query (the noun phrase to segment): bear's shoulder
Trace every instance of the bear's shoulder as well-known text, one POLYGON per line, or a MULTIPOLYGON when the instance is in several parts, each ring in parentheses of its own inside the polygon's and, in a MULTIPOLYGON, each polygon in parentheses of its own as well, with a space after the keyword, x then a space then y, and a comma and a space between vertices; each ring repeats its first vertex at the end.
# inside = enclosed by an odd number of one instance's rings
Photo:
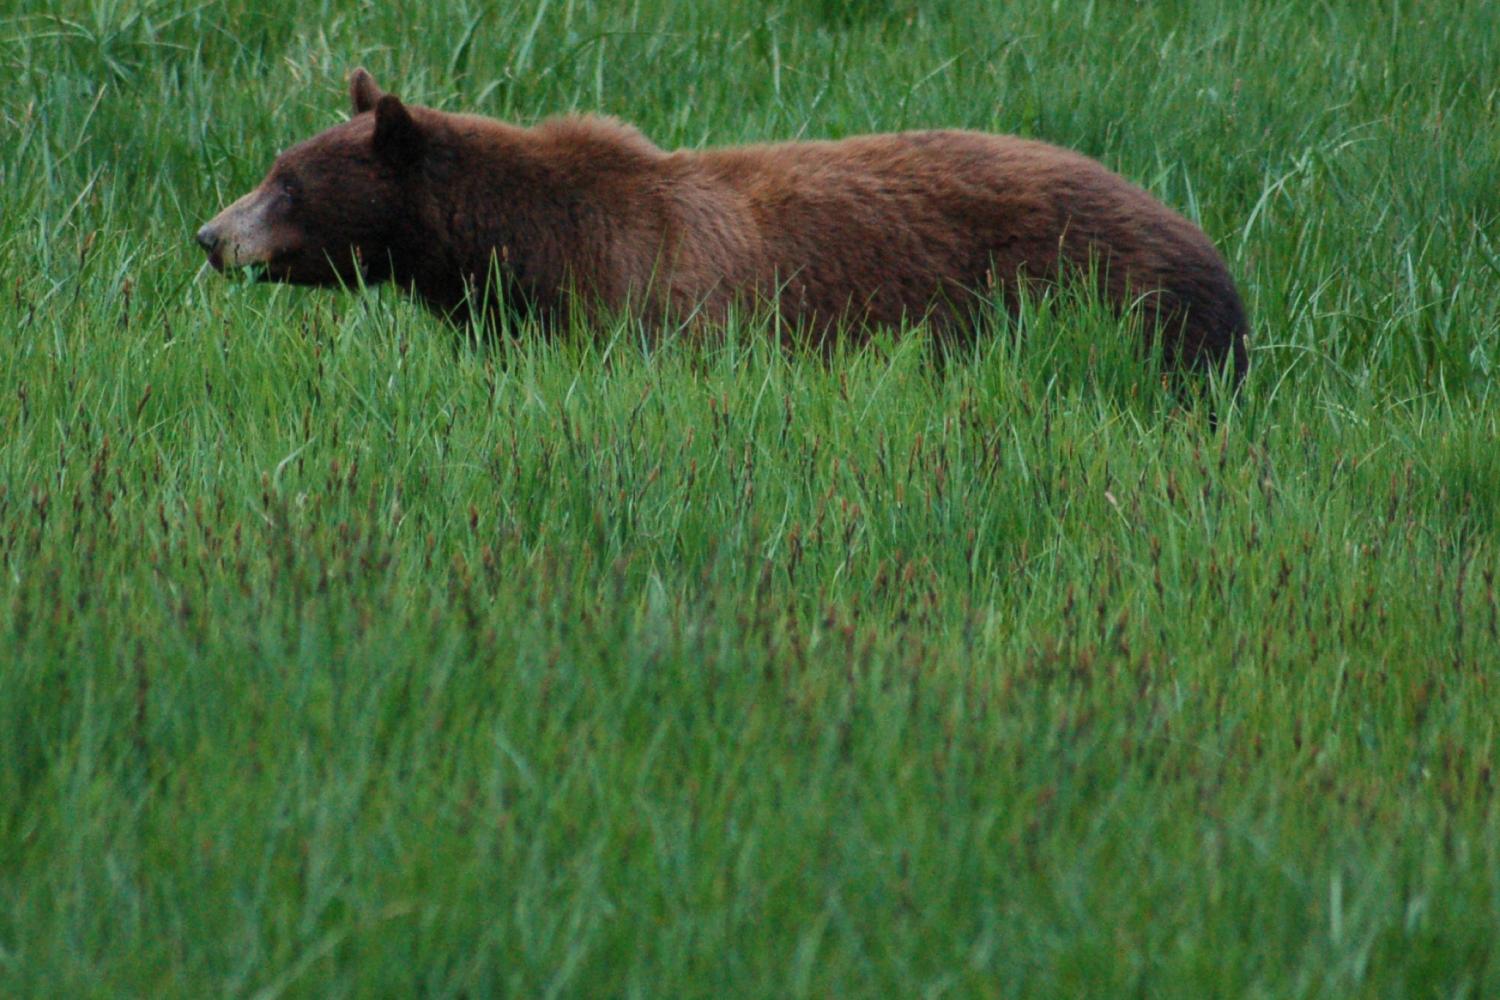
POLYGON ((549 145, 562 152, 593 158, 597 163, 600 158, 612 159, 655 160, 667 155, 647 138, 638 128, 613 116, 590 114, 575 114, 546 119, 533 127, 532 132, 536 139, 549 145))

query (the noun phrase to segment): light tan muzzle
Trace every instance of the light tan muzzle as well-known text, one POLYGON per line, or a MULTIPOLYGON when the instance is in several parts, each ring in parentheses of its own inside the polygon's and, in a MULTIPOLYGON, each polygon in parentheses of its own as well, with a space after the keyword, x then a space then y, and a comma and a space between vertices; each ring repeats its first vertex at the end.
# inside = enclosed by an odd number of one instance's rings
POLYGON ((288 248, 279 246, 278 231, 281 227, 270 217, 275 195, 262 187, 256 188, 227 207, 197 232, 196 241, 208 254, 210 264, 217 269, 242 267, 268 261, 288 248))

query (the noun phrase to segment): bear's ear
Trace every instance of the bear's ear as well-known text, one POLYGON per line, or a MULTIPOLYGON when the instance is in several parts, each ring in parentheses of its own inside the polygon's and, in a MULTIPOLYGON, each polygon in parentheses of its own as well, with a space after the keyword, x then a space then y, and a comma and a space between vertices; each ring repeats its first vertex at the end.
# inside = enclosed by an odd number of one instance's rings
POLYGON ((388 163, 397 166, 405 166, 415 162, 422 150, 423 137, 416 123, 398 97, 387 94, 381 96, 375 104, 375 125, 373 144, 376 154, 388 163))
POLYGON ((367 71, 361 67, 354 69, 350 76, 349 90, 354 115, 371 110, 384 94, 367 71))

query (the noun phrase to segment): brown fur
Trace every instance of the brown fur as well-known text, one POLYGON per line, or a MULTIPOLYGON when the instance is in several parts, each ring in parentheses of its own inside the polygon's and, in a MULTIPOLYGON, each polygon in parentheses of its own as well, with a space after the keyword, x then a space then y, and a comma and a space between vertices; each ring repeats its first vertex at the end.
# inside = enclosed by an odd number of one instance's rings
POLYGON ((203 228, 198 237, 215 263, 262 263, 269 279, 311 284, 394 279, 439 313, 462 322, 476 300, 489 307, 497 296, 555 322, 580 300, 654 317, 721 319, 735 303, 772 302, 788 326, 814 336, 927 318, 940 331, 966 330, 979 294, 992 287, 1008 298, 1027 280, 1049 280, 1070 269, 1095 268, 1105 297, 1119 308, 1138 303, 1162 331, 1167 362, 1188 368, 1230 362, 1237 381, 1248 370, 1244 310, 1223 260, 1201 230, 1136 186, 1079 153, 1014 137, 954 130, 664 153, 628 124, 597 116, 555 119, 530 128, 403 104, 358 69, 350 81, 355 117, 285 151, 261 186, 203 228), (498 271, 501 288, 483 292, 498 271))

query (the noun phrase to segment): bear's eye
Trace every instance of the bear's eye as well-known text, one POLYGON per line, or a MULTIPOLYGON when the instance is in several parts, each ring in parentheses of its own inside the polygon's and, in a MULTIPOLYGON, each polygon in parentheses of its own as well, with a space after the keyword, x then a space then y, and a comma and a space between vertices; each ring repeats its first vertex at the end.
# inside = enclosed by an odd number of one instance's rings
POLYGON ((290 201, 295 202, 300 196, 300 185, 295 178, 289 177, 282 177, 279 182, 280 193, 290 201))

